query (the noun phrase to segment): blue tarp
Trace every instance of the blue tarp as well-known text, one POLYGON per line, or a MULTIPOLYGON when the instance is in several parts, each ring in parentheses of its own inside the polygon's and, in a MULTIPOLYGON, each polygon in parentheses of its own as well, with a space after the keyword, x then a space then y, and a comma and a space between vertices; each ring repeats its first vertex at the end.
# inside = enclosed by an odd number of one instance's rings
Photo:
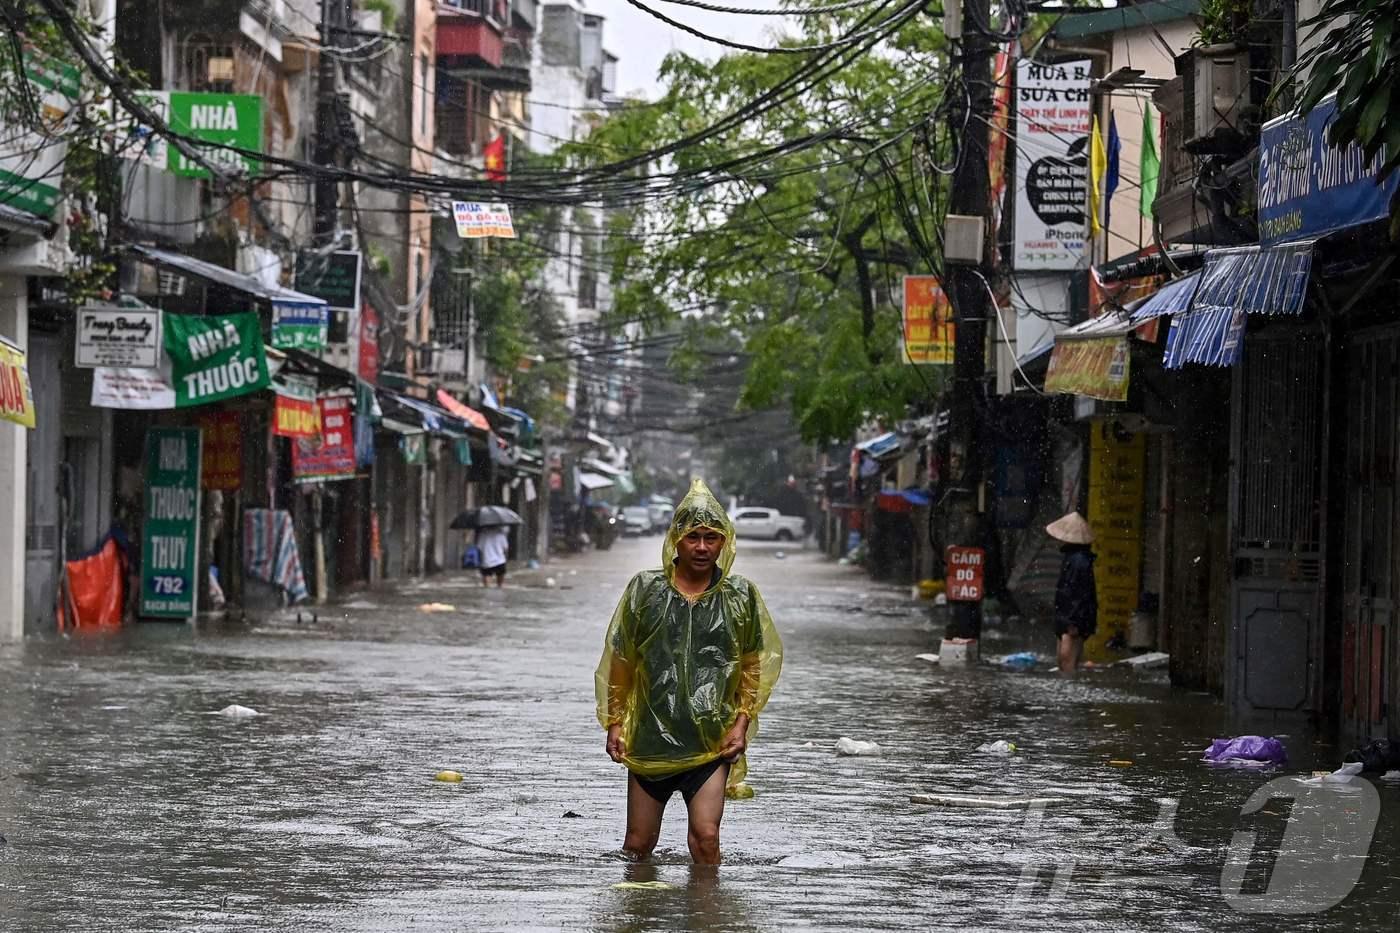
POLYGON ((916 507, 926 507, 931 505, 931 499, 929 495, 925 490, 918 488, 910 488, 901 491, 899 494, 916 507))
POLYGON ((856 449, 870 457, 877 459, 885 455, 898 450, 901 446, 900 436, 894 431, 860 443, 856 445, 856 449))
POLYGON ((1200 277, 1200 272, 1194 272, 1169 283, 1140 303, 1132 312, 1132 322, 1138 323, 1169 314, 1173 315, 1186 313, 1190 308, 1200 277))

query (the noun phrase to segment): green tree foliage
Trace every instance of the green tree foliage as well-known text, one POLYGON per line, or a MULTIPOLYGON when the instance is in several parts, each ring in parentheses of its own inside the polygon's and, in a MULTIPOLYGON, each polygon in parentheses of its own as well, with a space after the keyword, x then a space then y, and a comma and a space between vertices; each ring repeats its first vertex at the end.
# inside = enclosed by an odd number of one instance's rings
POLYGON ((1391 106, 1400 104, 1400 0, 1325 0, 1318 14, 1303 23, 1309 41, 1317 44, 1300 58, 1295 73, 1304 75, 1299 107, 1304 111, 1312 110, 1327 94, 1337 91, 1337 117, 1330 129, 1330 141, 1337 145, 1359 144, 1369 159, 1384 150, 1386 157, 1382 171, 1386 176, 1400 166, 1400 122, 1391 106))
MULTIPOLYGON (((797 100, 688 147, 652 167, 651 182, 665 184, 672 173, 686 176, 683 191, 652 198, 631 212, 618 211, 604 257, 618 286, 612 314, 619 321, 644 321, 650 330, 673 328, 676 315, 704 315, 714 330, 736 335, 751 359, 738 404, 751 410, 789 403, 804 440, 841 439, 872 418, 905 418, 911 408, 930 405, 939 386, 936 369, 904 365, 899 341, 902 274, 928 271, 939 197, 928 161, 940 155, 930 118, 944 98, 939 74, 947 62, 945 41, 928 16, 906 23, 888 42, 815 83, 797 100)), ((568 155, 596 165, 685 138, 753 100, 794 72, 794 56, 741 53, 706 62, 676 52, 662 66, 663 95, 658 101, 624 106, 568 155)), ((832 15, 808 20, 792 44, 829 42, 851 23, 832 15)), ((683 347, 675 362, 694 364, 683 347)))

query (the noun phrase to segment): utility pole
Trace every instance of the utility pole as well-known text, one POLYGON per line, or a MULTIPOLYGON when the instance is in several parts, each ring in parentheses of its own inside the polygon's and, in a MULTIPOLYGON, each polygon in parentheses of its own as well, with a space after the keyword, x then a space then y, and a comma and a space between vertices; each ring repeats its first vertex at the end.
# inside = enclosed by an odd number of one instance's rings
MULTIPOLYGON (((322 49, 319 58, 314 159, 318 166, 338 166, 340 149, 337 115, 337 62, 329 50, 337 46, 344 29, 345 0, 321 0, 320 41, 322 49)), ((329 245, 338 228, 338 182, 332 177, 318 176, 314 188, 315 202, 314 229, 317 246, 324 247, 329 245)))
MULTIPOLYGON (((951 395, 948 494, 945 500, 945 544, 986 548, 980 511, 985 507, 981 425, 985 379, 987 323, 994 311, 988 286, 986 248, 977 264, 946 263, 945 282, 953 307, 956 327, 952 391, 951 395)), ((958 141, 962 149, 952 178, 949 213, 984 218, 984 229, 990 229, 991 205, 988 140, 994 100, 991 71, 994 48, 988 28, 991 21, 990 0, 962 0, 961 72, 968 91, 964 101, 969 113, 954 115, 967 129, 958 141)), ((950 601, 946 638, 980 638, 982 618, 981 602, 950 601)))

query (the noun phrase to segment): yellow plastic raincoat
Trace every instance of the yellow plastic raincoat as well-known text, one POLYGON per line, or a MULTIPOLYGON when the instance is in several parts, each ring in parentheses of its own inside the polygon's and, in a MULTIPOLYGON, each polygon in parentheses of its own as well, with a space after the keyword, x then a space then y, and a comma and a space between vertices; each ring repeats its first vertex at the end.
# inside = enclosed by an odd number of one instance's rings
MULTIPOLYGON (((608 627, 603 654, 595 676, 598 720, 606 728, 621 722, 627 768, 645 778, 660 778, 699 766, 717 758, 722 739, 741 712, 749 714, 748 741, 757 735, 758 715, 766 703, 781 670, 782 650, 779 636, 755 585, 730 571, 736 554, 735 530, 725 511, 702 481, 696 480, 674 514, 663 545, 662 569, 639 572, 629 583, 608 627), (724 543, 716 563, 722 576, 691 604, 672 584, 679 539, 699 527, 724 534, 724 543)), ((742 755, 729 770, 729 787, 739 785, 747 771, 742 755)))

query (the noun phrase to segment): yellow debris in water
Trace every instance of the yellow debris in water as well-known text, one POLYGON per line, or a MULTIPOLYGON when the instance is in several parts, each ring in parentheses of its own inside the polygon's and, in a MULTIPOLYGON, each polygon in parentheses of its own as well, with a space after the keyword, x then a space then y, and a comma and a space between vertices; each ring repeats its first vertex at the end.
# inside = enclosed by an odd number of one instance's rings
POLYGON ((1114 759, 1108 762, 1109 766, 1124 768, 1133 766, 1134 762, 1130 760, 1114 759))
POLYGON ((625 890, 675 890, 675 886, 666 882, 658 881, 648 881, 644 882, 632 881, 623 881, 612 885, 612 889, 625 890))
POLYGON ((742 783, 726 787, 725 797, 732 800, 752 799, 755 795, 753 788, 747 784, 742 783))
POLYGON ((434 778, 436 781, 450 783, 459 783, 463 781, 463 776, 460 772, 449 770, 444 770, 437 773, 434 778))

